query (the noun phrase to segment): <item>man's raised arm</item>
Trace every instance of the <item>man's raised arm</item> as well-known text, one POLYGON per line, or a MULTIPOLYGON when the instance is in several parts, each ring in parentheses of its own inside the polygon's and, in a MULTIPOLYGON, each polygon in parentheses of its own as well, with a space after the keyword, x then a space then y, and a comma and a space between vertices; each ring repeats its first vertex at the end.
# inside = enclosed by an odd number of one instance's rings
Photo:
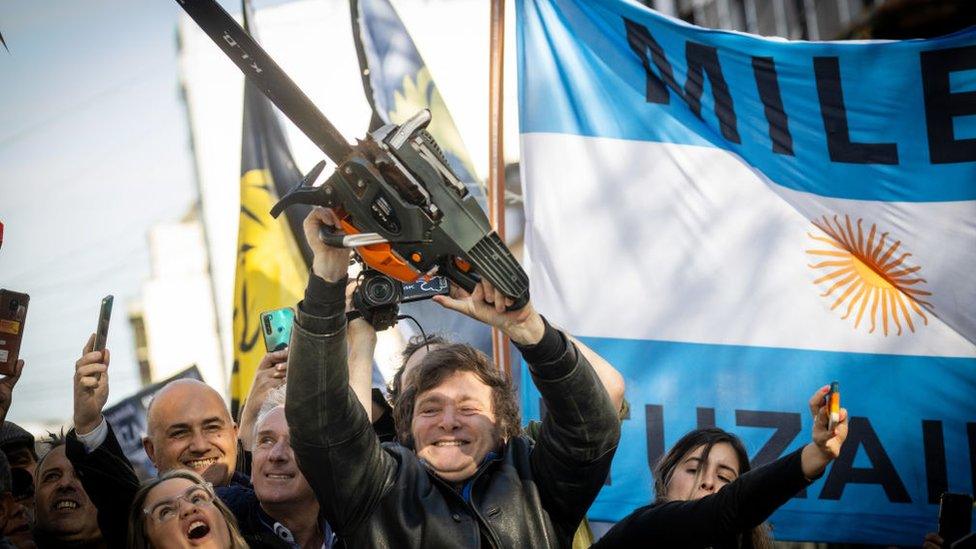
POLYGON ((341 536, 367 518, 389 484, 395 471, 395 463, 381 448, 363 407, 350 387, 347 360, 345 297, 349 250, 326 246, 319 238, 319 230, 325 225, 334 226, 338 223, 331 211, 316 207, 304 221, 306 237, 313 252, 313 264, 304 300, 299 304, 290 349, 286 405, 286 416, 291 432, 291 440, 299 465, 314 491, 325 516, 335 531, 341 536))
POLYGON ((617 407, 613 404, 599 377, 586 358, 564 334, 547 323, 534 309, 530 302, 520 310, 506 311, 513 301, 493 288, 486 280, 470 294, 454 287, 451 296, 435 296, 435 302, 500 329, 515 343, 528 363, 533 378, 542 395, 548 412, 531 458, 544 507, 575 529, 605 481, 620 435, 620 426, 617 407))

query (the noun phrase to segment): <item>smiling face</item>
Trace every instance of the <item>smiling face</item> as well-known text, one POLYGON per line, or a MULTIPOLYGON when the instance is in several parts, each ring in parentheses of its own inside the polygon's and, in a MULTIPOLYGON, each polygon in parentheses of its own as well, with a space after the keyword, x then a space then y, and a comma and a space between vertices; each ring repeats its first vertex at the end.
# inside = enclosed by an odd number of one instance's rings
POLYGON ((208 489, 195 483, 188 479, 176 477, 161 482, 149 491, 146 496, 143 509, 146 535, 151 547, 159 549, 197 547, 227 548, 231 546, 230 535, 226 521, 213 502, 215 497, 208 489))
POLYGON ((221 397, 212 388, 196 380, 179 380, 168 385, 157 394, 150 407, 147 420, 148 434, 144 441, 145 450, 157 468, 161 472, 182 468, 194 471, 216 486, 224 486, 230 482, 237 461, 237 430, 221 397))
POLYGON ((35 507, 37 528, 45 532, 60 542, 79 542, 98 539, 101 535, 97 521, 97 511, 77 478, 73 467, 65 454, 65 446, 57 446, 46 456, 36 470, 35 485, 35 507))
POLYGON ((424 460, 438 476, 450 482, 460 482, 472 476, 477 470, 487 453, 499 447, 501 440, 496 424, 492 401, 492 389, 480 380, 475 373, 468 371, 457 371, 447 377, 438 385, 417 395, 414 403, 411 431, 417 456, 424 460))
POLYGON ((740 464, 736 453, 731 444, 723 441, 712 445, 704 464, 701 457, 704 449, 704 445, 697 447, 686 454, 675 467, 667 486, 667 499, 674 501, 696 500, 716 492, 739 477, 740 464))
POLYGON ((278 406, 263 416, 256 428, 255 445, 252 455, 252 466, 251 477, 256 495, 266 511, 273 516, 280 506, 300 506, 317 505, 315 497, 307 481, 298 468, 290 442, 289 430, 286 420, 283 406, 278 406))

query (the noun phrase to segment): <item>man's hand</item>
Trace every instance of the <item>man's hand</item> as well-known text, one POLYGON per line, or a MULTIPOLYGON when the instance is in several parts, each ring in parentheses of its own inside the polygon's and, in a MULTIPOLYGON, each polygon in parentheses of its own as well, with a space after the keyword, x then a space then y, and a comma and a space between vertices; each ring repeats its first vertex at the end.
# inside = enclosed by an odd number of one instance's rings
POLYGON ((15 364, 14 373, 3 377, 0 381, 0 425, 4 421, 12 402, 12 393, 15 386, 19 380, 25 363, 22 359, 18 359, 15 364))
POLYGON ((529 345, 538 343, 544 335, 545 325, 540 315, 535 311, 530 302, 520 309, 513 311, 505 310, 515 301, 498 291, 484 278, 476 287, 473 292, 469 293, 452 283, 450 296, 434 296, 433 300, 444 307, 461 313, 474 319, 499 329, 515 343, 521 345, 529 345))
POLYGON ((306 239, 313 253, 312 272, 316 275, 328 282, 336 282, 347 275, 349 266, 350 250, 343 248, 337 248, 327 245, 321 240, 319 233, 323 226, 339 227, 338 219, 332 211, 316 205, 304 220, 303 225, 306 239))
POLYGON ((251 388, 240 414, 239 436, 245 448, 249 450, 252 448, 253 428, 261 408, 269 392, 285 383, 287 374, 287 362, 289 350, 285 349, 268 353, 261 360, 257 368, 251 388))
POLYGON ((944 541, 936 532, 930 532, 926 534, 922 548, 925 549, 942 549, 944 541))
POLYGON ((93 351, 95 334, 92 333, 83 349, 81 358, 75 363, 74 388, 74 413, 73 420, 77 434, 85 435, 91 432, 102 422, 102 410, 108 398, 109 390, 108 368, 110 361, 110 353, 107 348, 102 351, 93 351))
POLYGON ((803 448, 801 459, 802 468, 805 476, 809 479, 813 479, 822 473, 829 462, 838 457, 842 446, 848 435, 848 411, 844 408, 840 408, 840 420, 831 432, 828 428, 829 424, 829 413, 823 399, 829 391, 829 385, 825 385, 815 392, 808 402, 809 408, 814 418, 812 442, 803 448))

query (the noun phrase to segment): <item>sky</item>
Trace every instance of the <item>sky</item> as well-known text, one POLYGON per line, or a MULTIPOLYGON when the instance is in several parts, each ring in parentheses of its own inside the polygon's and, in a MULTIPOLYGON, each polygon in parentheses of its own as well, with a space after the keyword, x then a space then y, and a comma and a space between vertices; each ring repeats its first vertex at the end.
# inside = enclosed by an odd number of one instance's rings
MULTIPOLYGON (((31 295, 21 356, 27 363, 7 418, 15 422, 70 424, 73 367, 89 334, 94 330, 102 296, 113 293, 116 302, 107 346, 114 351, 110 368, 110 404, 139 389, 138 371, 127 311, 150 273, 147 231, 154 223, 179 221, 198 199, 185 110, 179 94, 176 29, 181 10, 176 2, 153 0, 102 0, 79 2, 72 0, 6 0, 0 3, 0 29, 10 53, 0 48, 0 219, 5 226, 0 256, 0 287, 31 295)), ((283 3, 279 0, 254 1, 256 8, 283 3)), ((221 1, 229 11, 239 11, 238 2, 221 1)))

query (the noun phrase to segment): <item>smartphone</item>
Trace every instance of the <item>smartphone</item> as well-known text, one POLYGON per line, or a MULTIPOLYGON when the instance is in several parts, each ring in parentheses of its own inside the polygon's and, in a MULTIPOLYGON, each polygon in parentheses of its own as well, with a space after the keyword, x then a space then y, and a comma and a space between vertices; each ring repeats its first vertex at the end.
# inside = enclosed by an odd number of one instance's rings
POLYGON ((263 312, 260 315, 260 319, 266 350, 270 352, 281 350, 285 348, 289 345, 294 319, 294 311, 289 307, 263 312))
POLYGON ((443 276, 431 276, 427 280, 420 278, 412 283, 402 285, 403 289, 401 302, 406 303, 430 298, 436 295, 448 295, 450 290, 448 279, 443 276))
POLYGON ((114 299, 113 295, 107 295, 102 300, 97 325, 93 351, 103 351, 106 346, 108 331, 114 299))
POLYGON ((970 533, 972 528, 973 496, 966 494, 946 492, 941 495, 938 522, 939 520, 939 536, 943 538, 943 547, 951 547, 953 543, 957 541, 970 533))
POLYGON ((0 374, 11 375, 15 373, 18 358, 23 335, 27 310, 30 298, 27 294, 15 292, 0 288, 0 374))
POLYGON ((840 399, 839 382, 832 380, 829 391, 825 397, 825 404, 828 409, 828 429, 831 433, 840 421, 840 399))

